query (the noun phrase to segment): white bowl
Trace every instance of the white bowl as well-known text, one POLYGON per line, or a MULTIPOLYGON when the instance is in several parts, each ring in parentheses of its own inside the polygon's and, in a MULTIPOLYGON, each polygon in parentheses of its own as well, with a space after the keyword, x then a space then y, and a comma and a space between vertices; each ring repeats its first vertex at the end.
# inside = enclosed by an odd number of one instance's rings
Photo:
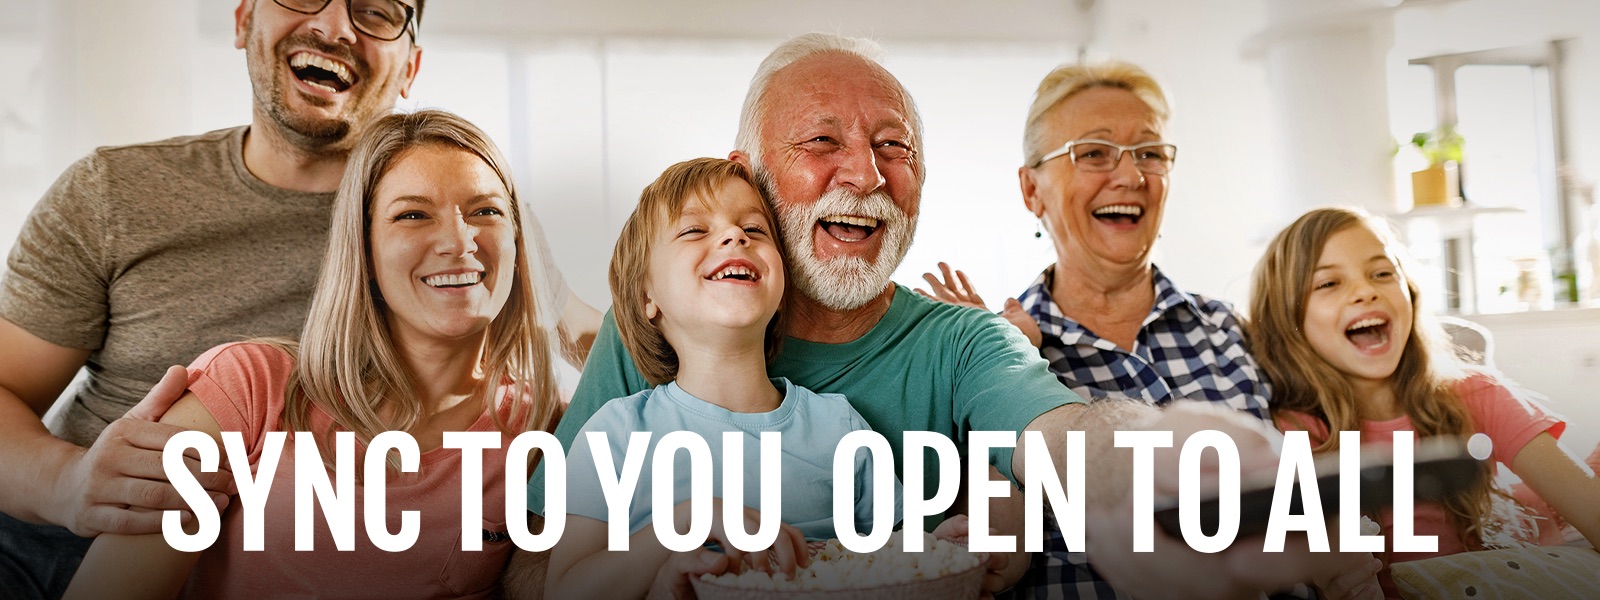
POLYGON ((716 581, 692 577, 691 585, 700 600, 970 600, 981 595, 985 564, 981 559, 977 565, 966 570, 932 578, 849 589, 781 590, 745 587, 737 587, 716 581))

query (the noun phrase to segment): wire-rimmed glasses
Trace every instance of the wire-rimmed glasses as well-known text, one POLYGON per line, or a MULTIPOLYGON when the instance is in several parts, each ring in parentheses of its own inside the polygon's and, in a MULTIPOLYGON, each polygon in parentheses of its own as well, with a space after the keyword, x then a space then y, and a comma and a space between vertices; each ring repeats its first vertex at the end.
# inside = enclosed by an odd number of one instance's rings
POLYGON ((1029 167, 1036 168, 1046 162, 1064 155, 1070 158, 1077 169, 1087 172, 1107 172, 1115 169, 1124 153, 1131 153, 1136 168, 1143 173, 1159 175, 1168 173, 1175 162, 1176 145, 1160 141, 1148 142, 1127 146, 1100 139, 1081 139, 1068 141, 1059 148, 1044 155, 1029 167))

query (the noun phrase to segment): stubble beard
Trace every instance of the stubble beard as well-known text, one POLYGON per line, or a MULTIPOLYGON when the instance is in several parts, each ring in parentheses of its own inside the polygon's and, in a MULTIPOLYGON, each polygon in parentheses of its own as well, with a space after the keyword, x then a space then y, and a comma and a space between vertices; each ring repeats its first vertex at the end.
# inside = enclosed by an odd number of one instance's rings
POLYGON ((837 187, 809 205, 790 203, 780 197, 768 173, 758 165, 755 169, 757 178, 772 200, 782 230, 792 284, 805 296, 827 308, 838 311, 850 311, 865 305, 882 294, 910 247, 917 220, 901 211, 885 192, 877 191, 865 196, 857 196, 837 187), (856 256, 842 256, 826 259, 816 258, 813 232, 819 218, 842 214, 876 218, 881 222, 875 235, 883 236, 878 255, 873 262, 856 256))
MULTIPOLYGON (((356 90, 340 115, 333 118, 323 118, 297 113, 289 107, 290 94, 297 94, 280 75, 280 69, 288 69, 282 64, 289 54, 298 49, 310 49, 346 62, 359 77, 358 85, 368 87, 372 73, 367 63, 347 48, 327 43, 307 34, 288 35, 269 49, 267 42, 251 23, 247 23, 250 33, 248 62, 257 112, 265 114, 285 140, 300 150, 315 152, 346 150, 353 145, 358 123, 363 123, 378 113, 381 98, 396 96, 389 88, 356 90)), ((327 102, 317 97, 301 95, 301 101, 314 106, 327 106, 327 102)), ((295 77, 290 71, 286 77, 295 77)))

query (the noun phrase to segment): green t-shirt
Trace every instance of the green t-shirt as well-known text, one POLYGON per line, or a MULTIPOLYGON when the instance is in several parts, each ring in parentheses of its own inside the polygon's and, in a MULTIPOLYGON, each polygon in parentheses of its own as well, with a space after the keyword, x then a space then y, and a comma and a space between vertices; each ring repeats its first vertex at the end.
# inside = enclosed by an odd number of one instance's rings
MULTIPOLYGON (((786 338, 768 371, 771 377, 784 377, 815 392, 843 394, 874 430, 884 435, 895 455, 895 471, 903 481, 902 431, 936 431, 950 436, 963 453, 969 431, 1021 431, 1036 417, 1064 404, 1084 401, 1057 381, 1036 349, 1008 322, 986 311, 934 302, 898 285, 889 310, 875 327, 856 341, 840 344, 824 344, 786 338)), ((608 312, 585 365, 578 388, 555 433, 568 450, 581 426, 606 402, 653 388, 642 378, 622 343, 612 317, 608 312)), ((529 509, 542 514, 544 503, 544 477, 542 464, 528 482, 529 509)), ((1002 474, 1011 479, 1012 449, 1000 448, 991 452, 990 461, 1002 474)), ((937 489, 938 472, 930 451, 924 480, 928 490, 937 489)))

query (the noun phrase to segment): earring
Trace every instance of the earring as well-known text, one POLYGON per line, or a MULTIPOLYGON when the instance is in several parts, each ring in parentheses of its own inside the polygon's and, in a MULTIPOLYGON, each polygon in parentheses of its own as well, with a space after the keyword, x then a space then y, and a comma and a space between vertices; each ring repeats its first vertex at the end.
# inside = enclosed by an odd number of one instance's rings
POLYGON ((1036 221, 1036 230, 1034 235, 1035 239, 1042 238, 1042 227, 1040 223, 1036 221))

